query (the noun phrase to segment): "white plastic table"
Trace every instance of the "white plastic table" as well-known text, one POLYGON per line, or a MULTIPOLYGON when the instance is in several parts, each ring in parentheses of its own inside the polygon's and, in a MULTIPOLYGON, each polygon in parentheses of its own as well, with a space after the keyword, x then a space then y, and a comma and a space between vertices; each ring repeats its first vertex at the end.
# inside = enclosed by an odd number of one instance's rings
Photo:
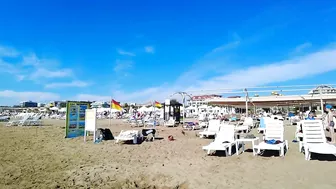
POLYGON ((255 137, 257 138, 245 138, 237 139, 236 142, 236 154, 239 155, 239 142, 242 142, 242 147, 244 153, 245 150, 245 146, 244 148, 245 142, 251 142, 252 144, 252 149, 253 149, 255 142, 255 141, 259 141, 259 137, 255 137))

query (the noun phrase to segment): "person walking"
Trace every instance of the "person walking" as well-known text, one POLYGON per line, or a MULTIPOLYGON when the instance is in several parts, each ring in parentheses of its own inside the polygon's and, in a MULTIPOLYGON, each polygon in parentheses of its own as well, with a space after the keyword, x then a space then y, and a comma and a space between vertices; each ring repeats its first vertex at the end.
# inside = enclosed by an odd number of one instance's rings
POLYGON ((336 138, 334 130, 335 124, 333 120, 334 115, 332 110, 332 106, 330 105, 326 105, 327 117, 326 116, 327 120, 327 124, 329 125, 327 125, 329 129, 331 139, 331 143, 336 143, 336 138))

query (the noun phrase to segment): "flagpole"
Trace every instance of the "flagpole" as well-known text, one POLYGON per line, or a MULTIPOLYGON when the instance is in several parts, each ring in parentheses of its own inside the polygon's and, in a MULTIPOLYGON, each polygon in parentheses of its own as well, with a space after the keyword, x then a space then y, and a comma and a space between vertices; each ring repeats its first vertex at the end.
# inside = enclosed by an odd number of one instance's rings
POLYGON ((112 98, 111 96, 110 102, 110 106, 109 119, 109 128, 111 125, 111 120, 112 106, 112 98))

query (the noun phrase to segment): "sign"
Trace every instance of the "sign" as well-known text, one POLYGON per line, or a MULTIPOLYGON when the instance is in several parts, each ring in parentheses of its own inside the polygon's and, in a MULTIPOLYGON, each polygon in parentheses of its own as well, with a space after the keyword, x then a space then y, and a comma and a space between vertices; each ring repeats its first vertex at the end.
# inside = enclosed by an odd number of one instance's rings
POLYGON ((97 121, 96 114, 96 109, 86 109, 85 118, 85 130, 88 131, 92 131, 92 132, 96 131, 96 119, 97 121))
POLYGON ((82 136, 84 136, 85 122, 85 111, 90 107, 90 103, 89 102, 71 101, 67 101, 66 110, 66 127, 65 125, 66 130, 66 134, 65 138, 72 138, 82 136))
POLYGON ((96 109, 86 109, 85 118, 85 125, 84 138, 84 142, 86 141, 86 137, 88 132, 93 132, 94 138, 93 137, 93 142, 95 142, 96 138, 96 129, 97 131, 96 124, 96 119, 97 121, 96 113, 96 109))

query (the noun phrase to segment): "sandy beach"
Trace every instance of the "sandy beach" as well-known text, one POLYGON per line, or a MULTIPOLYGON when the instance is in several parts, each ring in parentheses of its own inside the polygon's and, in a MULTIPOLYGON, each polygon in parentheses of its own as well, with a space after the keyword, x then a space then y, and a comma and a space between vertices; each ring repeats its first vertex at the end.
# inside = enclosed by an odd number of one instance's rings
MULTIPOLYGON (((293 142, 295 126, 285 126, 286 138, 289 142, 289 150, 284 158, 279 157, 269 152, 263 156, 254 156, 250 150, 237 156, 236 154, 229 157, 221 156, 207 156, 206 152, 202 151, 202 146, 210 143, 212 139, 201 139, 196 136, 197 131, 186 131, 184 136, 180 127, 170 128, 158 126, 158 137, 164 138, 149 142, 144 142, 138 145, 124 144, 117 144, 113 141, 105 141, 95 145, 91 140, 84 144, 83 137, 71 139, 65 139, 64 120, 43 120, 43 127, 5 127, 3 123, 0 127, 1 136, 0 141, 0 188, 123 188, 127 189, 136 188, 169 188, 190 189, 194 188, 209 189, 238 188, 242 189, 253 188, 267 189, 272 188, 335 188, 336 182, 336 165, 334 161, 326 161, 330 157, 320 156, 310 161, 304 161, 304 155, 299 153, 298 144, 293 142), (172 141, 167 140, 168 135, 173 135, 176 140, 172 141)), ((119 120, 112 120, 111 131, 115 137, 122 130, 132 129, 129 125, 119 120)), ((108 128, 109 120, 98 120, 98 127, 108 128)), ((246 143, 246 149, 251 148, 251 144, 246 143)), ((255 128, 252 133, 256 133, 255 128)))

